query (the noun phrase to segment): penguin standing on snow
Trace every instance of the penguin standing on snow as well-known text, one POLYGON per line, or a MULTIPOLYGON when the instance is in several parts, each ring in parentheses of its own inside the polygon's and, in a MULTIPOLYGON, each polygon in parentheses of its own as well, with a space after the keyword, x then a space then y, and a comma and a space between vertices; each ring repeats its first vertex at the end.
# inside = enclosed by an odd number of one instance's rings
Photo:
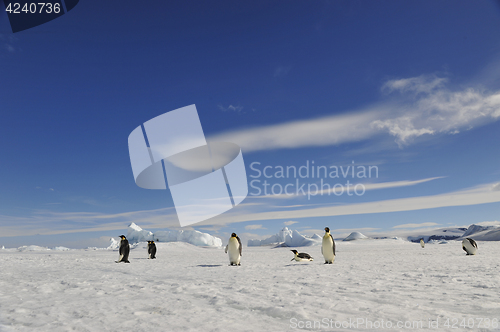
POLYGON ((130 263, 128 259, 130 250, 129 242, 128 241, 124 235, 122 235, 120 236, 121 240, 119 249, 119 253, 120 257, 118 261, 115 262, 117 263, 121 262, 130 263))
POLYGON ((333 238, 328 227, 326 227, 325 230, 325 234, 323 237, 321 250, 322 254, 323 255, 325 260, 325 264, 332 264, 335 258, 335 243, 333 238))
POLYGON ((225 253, 229 253, 229 257, 230 265, 240 265, 240 261, 242 254, 242 247, 241 242, 239 238, 236 234, 237 233, 232 233, 231 237, 225 249, 225 253))
POLYGON ((466 250, 467 255, 475 255, 478 247, 476 242, 472 239, 471 238, 467 238, 462 241, 462 247, 465 252, 466 250))
POLYGON ((292 262, 294 260, 301 262, 299 261, 313 261, 313 259, 309 254, 305 253, 298 253, 298 251, 296 250, 291 250, 294 254, 294 258, 292 258, 292 262))
POLYGON ((425 246, 424 240, 422 239, 421 238, 420 243, 421 247, 424 248, 425 246))
POLYGON ((156 246, 154 241, 148 241, 148 258, 151 259, 156 259, 155 254, 156 256, 156 250, 157 252, 156 246))

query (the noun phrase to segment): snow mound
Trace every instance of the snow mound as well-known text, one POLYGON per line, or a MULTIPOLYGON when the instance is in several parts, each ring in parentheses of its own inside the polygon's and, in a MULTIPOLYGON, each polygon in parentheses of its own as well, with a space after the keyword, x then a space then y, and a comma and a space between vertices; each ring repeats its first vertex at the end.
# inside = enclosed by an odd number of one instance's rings
POLYGON ((31 246, 22 246, 16 249, 21 252, 30 251, 45 251, 50 250, 49 248, 45 247, 38 246, 34 245, 29 245, 31 246))
POLYGON ((349 241, 363 239, 367 239, 368 237, 359 232, 355 231, 356 232, 353 232, 342 241, 349 241))
MULTIPOLYGON (((154 233, 143 229, 134 223, 132 223, 128 229, 127 238, 130 243, 146 242, 152 240, 158 242, 184 242, 198 246, 205 246, 218 247, 222 246, 222 240, 207 233, 203 233, 195 230, 180 230, 158 231, 154 233)), ((109 249, 113 243, 108 247, 109 249)))
POLYGON ((278 244, 280 246, 297 247, 310 246, 315 245, 320 243, 321 239, 316 233, 311 237, 307 237, 301 234, 295 230, 290 230, 286 227, 285 227, 276 234, 266 239, 262 240, 258 240, 252 239, 248 241, 247 246, 262 246, 274 244, 278 244))

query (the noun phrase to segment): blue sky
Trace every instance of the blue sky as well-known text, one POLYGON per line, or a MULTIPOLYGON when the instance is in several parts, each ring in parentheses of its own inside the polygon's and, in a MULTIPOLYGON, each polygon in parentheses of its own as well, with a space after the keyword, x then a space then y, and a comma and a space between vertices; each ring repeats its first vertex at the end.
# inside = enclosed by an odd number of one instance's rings
MULTIPOLYGON (((329 226, 338 238, 354 230, 384 233, 424 227, 443 227, 499 220, 500 202, 500 61, 500 6, 494 1, 329 1, 175 2, 155 1, 146 5, 113 1, 81 1, 71 12, 43 25, 13 35, 3 8, 0 17, 0 152, 2 157, 0 179, 0 246, 13 247, 27 244, 60 245, 71 247, 105 246, 109 237, 123 234, 132 220, 145 229, 161 229, 178 225, 169 191, 143 190, 134 183, 126 141, 131 131, 143 122, 171 110, 195 103, 207 140, 227 140, 241 145, 249 183, 256 167, 303 166, 308 162, 326 166, 377 166, 378 178, 349 179, 368 188, 363 195, 276 196, 256 197, 250 194, 239 207, 193 227, 224 238, 235 231, 245 239, 269 236, 287 225, 309 235, 329 226)), ((298 179, 268 178, 268 182, 282 187, 298 179)), ((327 178, 329 185, 346 184, 346 178, 327 178)), ((320 179, 308 178, 303 183, 316 185, 320 179)))

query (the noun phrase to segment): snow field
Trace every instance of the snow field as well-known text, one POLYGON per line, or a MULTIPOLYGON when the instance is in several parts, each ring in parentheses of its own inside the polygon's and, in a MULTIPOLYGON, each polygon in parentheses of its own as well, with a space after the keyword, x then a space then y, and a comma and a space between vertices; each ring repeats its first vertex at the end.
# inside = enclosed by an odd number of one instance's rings
MULTIPOLYGON (((466 256, 457 240, 444 244, 427 244, 423 250, 419 244, 398 240, 360 240, 348 242, 337 241, 337 257, 333 265, 324 265, 319 246, 297 249, 313 256, 314 262, 292 262, 291 248, 243 247, 242 267, 228 266, 228 258, 222 249, 196 247, 185 243, 158 243, 158 260, 147 260, 146 244, 141 244, 130 253, 131 264, 113 263, 118 257, 117 251, 86 250, 16 252, 0 249, 0 321, 5 331, 149 331, 294 331, 301 330, 291 322, 321 321, 328 318, 338 322, 360 319, 374 321, 422 321, 425 327, 429 319, 441 321, 439 331, 459 331, 443 326, 446 319, 476 319, 473 331, 487 330, 477 326, 480 318, 500 319, 500 269, 498 262, 499 242, 478 242, 479 250, 477 256, 466 256)), ((324 327, 316 330, 353 331, 324 327)), ((368 330, 361 325, 356 330, 368 330)))

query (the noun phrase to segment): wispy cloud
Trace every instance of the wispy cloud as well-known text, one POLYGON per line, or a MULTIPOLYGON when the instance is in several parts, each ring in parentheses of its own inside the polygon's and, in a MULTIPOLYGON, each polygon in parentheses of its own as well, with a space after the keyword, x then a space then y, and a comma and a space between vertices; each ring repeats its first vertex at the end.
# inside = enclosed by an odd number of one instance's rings
POLYGON ((273 76, 276 77, 287 75, 291 68, 290 66, 280 66, 275 69, 274 74, 273 76))
POLYGON ((287 221, 283 223, 284 225, 288 226, 298 223, 297 221, 287 221))
POLYGON ((225 112, 230 111, 238 113, 241 113, 243 111, 243 107, 238 105, 239 106, 230 105, 227 107, 222 106, 224 105, 219 104, 218 107, 220 110, 225 112))
POLYGON ((390 80, 383 84, 381 90, 384 92, 390 93, 394 91, 411 92, 418 94, 419 93, 430 93, 434 90, 438 88, 442 88, 448 80, 447 78, 441 78, 434 75, 423 75, 416 77, 390 80))
POLYGON ((264 226, 260 224, 256 224, 254 225, 249 225, 245 226, 245 229, 248 230, 265 229, 267 228, 262 227, 264 226))
POLYGON ((391 81, 387 83, 393 91, 423 93, 412 103, 410 99, 406 99, 408 109, 403 114, 387 119, 378 120, 372 123, 375 128, 384 130, 396 137, 396 142, 401 145, 408 144, 413 138, 428 134, 436 134, 440 133, 451 134, 456 134, 463 130, 468 130, 500 119, 500 91, 490 92, 470 87, 460 91, 452 91, 441 86, 447 80, 435 77, 431 80, 421 76, 416 78, 391 81))
POLYGON ((369 106, 363 109, 342 114, 312 119, 306 119, 271 125, 231 131, 212 136, 210 140, 217 140, 234 142, 241 146, 245 152, 264 150, 334 145, 365 140, 384 133, 394 136, 397 144, 401 147, 411 143, 414 139, 424 135, 456 134, 463 130, 468 130, 500 119, 500 91, 487 91, 483 89, 471 87, 454 91, 446 87, 448 80, 434 75, 424 75, 416 77, 386 81, 381 90, 387 93, 383 102, 369 106))
MULTIPOLYGON (((336 187, 332 186, 332 188, 325 190, 322 189, 311 192, 303 192, 296 193, 299 191, 291 192, 289 196, 288 194, 252 196, 257 198, 284 199, 294 199, 301 196, 321 196, 333 194, 337 194, 341 195, 346 189, 342 187, 336 187)), ((384 189, 412 186, 423 183, 435 180, 445 178, 443 177, 432 177, 423 179, 410 181, 410 180, 397 181, 377 183, 372 183, 362 184, 365 191, 384 189)), ((322 186, 318 186, 314 189, 320 188, 322 186)))
MULTIPOLYGON (((307 205, 291 210, 270 205, 250 203, 243 203, 226 213, 197 224, 198 227, 204 227, 208 225, 227 225, 238 222, 242 222, 266 220, 284 220, 346 215, 353 215, 417 210, 456 206, 464 206, 500 202, 500 191, 493 190, 493 184, 487 184, 473 188, 436 195, 386 200, 345 205, 313 207, 307 205)), ((178 228, 179 224, 174 208, 164 208, 164 209, 136 211, 112 214, 84 212, 59 213, 48 211, 36 211, 31 216, 23 217, 16 217, 0 215, 0 234, 5 237, 16 236, 23 236, 39 234, 45 235, 116 230, 123 230, 133 221, 145 229, 166 228, 178 228)), ((260 229, 261 225, 250 225, 250 227, 260 227, 255 229, 260 229)))
POLYGON ((434 226, 439 225, 439 224, 431 222, 428 222, 424 223, 410 223, 398 225, 393 227, 393 228, 397 229, 404 228, 417 228, 434 226))
POLYGON ((238 207, 227 213, 206 221, 206 224, 224 222, 222 223, 265 220, 301 219, 306 218, 338 216, 393 212, 410 211, 446 207, 475 205, 482 204, 500 202, 500 191, 494 191, 492 183, 473 188, 436 195, 422 196, 351 204, 331 206, 324 206, 311 208, 307 205, 293 210, 283 210, 278 206, 273 206, 269 207, 269 211, 262 211, 264 207, 257 207, 258 212, 254 212, 255 208, 243 214, 244 204, 239 210, 238 207))
POLYGON ((369 125, 381 117, 382 109, 378 110, 374 109, 368 112, 344 115, 339 115, 307 120, 302 120, 273 125, 252 128, 228 132, 209 137, 210 141, 226 141, 236 143, 246 152, 264 150, 270 150, 284 148, 295 148, 313 146, 321 146, 334 145, 359 140, 363 140, 373 136, 377 130, 369 125))

